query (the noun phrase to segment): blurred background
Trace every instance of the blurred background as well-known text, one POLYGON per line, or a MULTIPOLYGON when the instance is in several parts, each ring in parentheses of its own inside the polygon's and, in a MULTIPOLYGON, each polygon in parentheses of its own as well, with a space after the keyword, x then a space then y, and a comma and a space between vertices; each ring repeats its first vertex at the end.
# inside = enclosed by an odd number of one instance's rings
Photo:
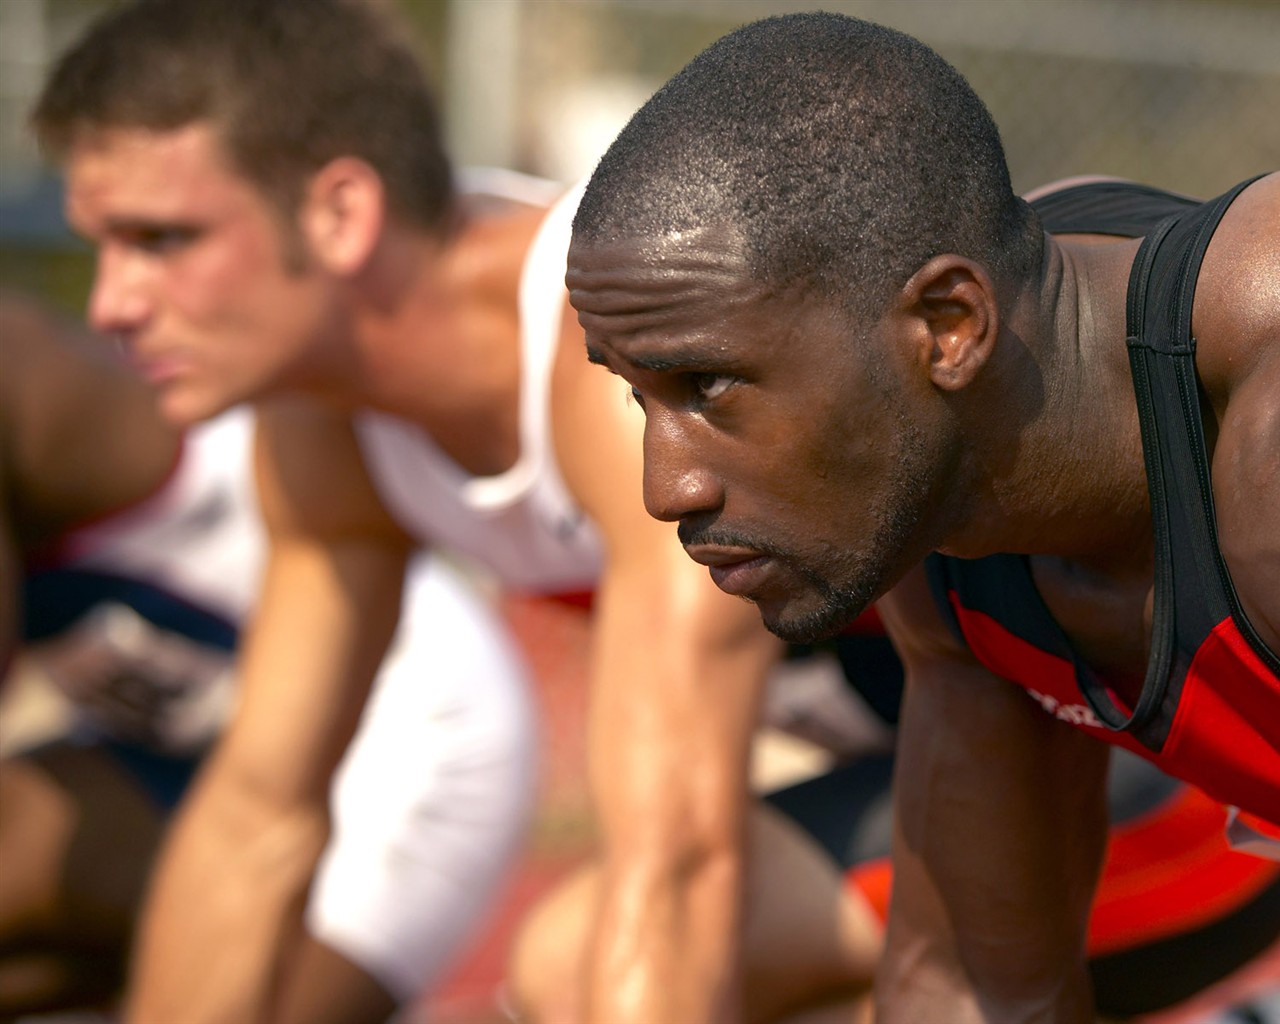
MULTIPOLYGON (((958 67, 988 104, 1003 133, 1015 187, 1021 191, 1069 174, 1100 173, 1139 179, 1193 195, 1212 196, 1250 175, 1280 167, 1280 0, 855 0, 821 4, 739 0, 365 0, 395 10, 420 47, 441 95, 452 152, 459 166, 499 166, 570 182, 584 175, 634 109, 703 47, 744 22, 768 15, 817 7, 858 15, 908 32, 928 43, 958 67)), ((547 744, 542 803, 528 856, 485 934, 434 998, 402 1019, 464 1024, 500 1019, 491 1002, 508 940, 524 909, 585 854, 591 840, 581 753, 585 711, 585 617, 571 609, 507 594, 503 611, 525 646, 538 682, 547 744)), ((53 60, 111 0, 0 0, 0 285, 31 291, 76 314, 84 309, 91 257, 62 224, 60 182, 41 162, 26 129, 26 115, 53 60)), ((813 767, 801 753, 775 749, 761 772, 801 773, 813 767)))
MULTIPOLYGON (((1003 132, 1015 186, 1022 190, 1071 173, 1103 173, 1135 178, 1195 195, 1214 195, 1246 176, 1280 166, 1280 2, 1273 0, 862 0, 820 4, 749 0, 367 0, 399 11, 431 68, 443 100, 452 150, 459 164, 503 166, 569 182, 586 173, 631 112, 698 51, 742 22, 777 13, 820 7, 865 17, 916 35, 954 63, 987 102, 1003 132)), ((58 182, 42 168, 25 126, 26 114, 51 61, 110 0, 0 0, 0 283, 34 289, 73 309, 81 308, 87 279, 84 256, 62 228, 58 182)))

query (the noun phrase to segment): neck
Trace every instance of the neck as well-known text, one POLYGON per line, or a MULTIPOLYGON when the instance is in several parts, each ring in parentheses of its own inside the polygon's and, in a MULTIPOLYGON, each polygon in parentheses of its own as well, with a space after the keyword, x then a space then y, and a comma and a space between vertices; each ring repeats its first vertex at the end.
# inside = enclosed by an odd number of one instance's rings
POLYGON ((450 320, 456 299, 446 286, 451 245, 434 239, 414 235, 387 238, 366 273, 351 285, 354 313, 351 337, 358 364, 347 385, 358 403, 412 419, 429 418, 429 403, 436 388, 432 387, 443 339, 452 335, 450 320))
POLYGON ((1124 294, 1136 243, 1070 244, 1047 238, 1041 272, 1008 304, 996 357, 981 387, 961 414, 980 426, 969 435, 980 439, 967 466, 979 498, 965 526, 944 550, 969 557, 1000 551, 1045 554, 1108 565, 1145 559, 1148 527, 1146 481, 1125 341, 1124 294))
POLYGON ((530 233, 522 218, 478 216, 464 218, 446 242, 407 232, 389 233, 365 277, 351 284, 355 297, 352 336, 358 366, 349 387, 357 402, 407 419, 424 428, 457 461, 472 472, 491 473, 507 468, 518 452, 517 419, 520 361, 519 347, 518 284, 530 233))

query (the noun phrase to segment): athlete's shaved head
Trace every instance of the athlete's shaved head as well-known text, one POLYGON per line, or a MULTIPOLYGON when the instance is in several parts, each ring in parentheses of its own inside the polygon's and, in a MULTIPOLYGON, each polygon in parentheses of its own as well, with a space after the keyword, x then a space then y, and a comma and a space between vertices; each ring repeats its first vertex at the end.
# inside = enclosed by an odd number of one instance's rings
POLYGON ((1029 208, 1013 194, 998 130, 985 107, 958 72, 925 45, 896 31, 834 13, 808 13, 771 18, 747 26, 714 43, 648 101, 611 145, 592 178, 574 224, 576 243, 656 235, 726 222, 743 232, 756 277, 780 285, 801 282, 847 305, 882 299, 932 256, 948 252, 973 258, 999 278, 1017 279, 1037 265, 1042 235, 1029 208))

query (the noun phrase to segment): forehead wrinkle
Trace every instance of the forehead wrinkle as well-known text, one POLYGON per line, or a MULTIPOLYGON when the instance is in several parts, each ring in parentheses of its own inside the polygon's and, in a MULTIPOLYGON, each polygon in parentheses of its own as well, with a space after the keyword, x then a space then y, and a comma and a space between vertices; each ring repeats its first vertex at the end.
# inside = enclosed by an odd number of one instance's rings
POLYGON ((589 306, 575 301, 574 294, 570 292, 570 300, 578 312, 578 321, 587 333, 603 336, 634 336, 652 332, 676 333, 688 338, 696 329, 693 324, 720 323, 726 319, 722 305, 713 305, 711 296, 685 299, 675 298, 660 304, 638 306, 622 303, 613 310, 601 310, 593 303, 589 306), (703 308, 711 312, 704 316, 698 314, 703 308))
POLYGON ((605 292, 616 290, 645 294, 680 287, 681 280, 702 281, 717 289, 739 287, 750 279, 749 266, 737 237, 724 237, 724 231, 698 230, 667 235, 657 238, 641 237, 605 242, 572 242, 568 253, 566 283, 570 289, 605 292))
POLYGON ((570 304, 577 310, 579 323, 589 333, 601 336, 633 336, 651 332, 691 340, 699 333, 725 324, 751 305, 767 297, 767 290, 761 283, 746 279, 732 269, 701 266, 691 274, 665 268, 655 274, 620 271, 571 272, 567 277, 570 304))
POLYGON ((594 360, 605 364, 661 373, 722 364, 729 350, 724 341, 737 330, 733 325, 771 295, 767 284, 751 276, 735 238, 720 233, 696 232, 656 239, 639 238, 571 245, 565 282, 594 360))
POLYGON ((661 289, 682 278, 708 278, 720 282, 732 282, 745 277, 746 266, 734 260, 718 260, 708 255, 696 256, 691 253, 682 253, 676 258, 638 254, 610 258, 610 254, 599 249, 585 253, 571 249, 567 262, 566 282, 568 286, 607 291, 609 282, 615 279, 625 283, 619 286, 641 291, 661 289), (588 265, 584 266, 584 254, 588 265))

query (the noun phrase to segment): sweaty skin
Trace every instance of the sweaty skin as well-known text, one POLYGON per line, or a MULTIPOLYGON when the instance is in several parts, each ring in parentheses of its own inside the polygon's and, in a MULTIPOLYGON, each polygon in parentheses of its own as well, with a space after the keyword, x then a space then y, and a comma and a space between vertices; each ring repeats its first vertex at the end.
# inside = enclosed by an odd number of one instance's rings
MULTIPOLYGON (((518 455, 519 362, 516 281, 543 209, 516 204, 495 212, 459 207, 446 237, 424 234, 398 221, 385 207, 376 170, 356 158, 337 158, 310 177, 297 216, 285 223, 262 195, 228 166, 213 128, 198 123, 166 133, 102 130, 73 147, 68 165, 69 215, 101 253, 90 311, 97 328, 119 337, 158 389, 163 410, 176 423, 199 419, 242 400, 263 399, 257 473, 272 547, 265 589, 242 656, 242 707, 172 831, 144 919, 128 1011, 135 1021, 317 1021, 338 1009, 300 981, 308 947, 298 922, 303 893, 328 826, 324 795, 396 618, 403 563, 412 540, 392 522, 371 484, 349 422, 354 409, 390 411, 421 428, 466 472, 491 475, 510 467, 518 455)), ((586 1020, 736 1019, 740 1005, 740 928, 744 888, 745 768, 749 730, 723 711, 730 689, 756 690, 779 650, 750 607, 719 592, 681 550, 673 530, 643 515, 637 415, 615 380, 582 360, 582 331, 567 310, 552 382, 554 452, 570 490, 597 527, 606 549, 593 630, 593 781, 604 805, 633 808, 602 820, 606 877, 580 1002, 586 1020), (689 737, 660 761, 634 756, 652 735, 689 737), (625 722, 636 748, 604 740, 625 722), (650 704, 644 696, 657 686, 672 698, 650 704), (697 730, 723 730, 723 737, 699 742, 697 730), (704 782, 694 789, 678 784, 693 774, 704 782)))
POLYGON ((941 502, 920 477, 928 450, 921 432, 910 428, 885 436, 855 429, 868 419, 899 423, 896 398, 860 372, 864 349, 879 342, 874 336, 842 349, 828 345, 811 361, 786 357, 813 337, 832 337, 840 328, 835 314, 796 291, 774 294, 748 276, 740 244, 730 231, 708 229, 663 239, 637 252, 634 242, 592 246, 583 259, 572 258, 567 282, 587 338, 588 357, 625 377, 645 411, 645 503, 654 518, 679 521, 679 536, 693 559, 710 566, 712 578, 724 591, 756 601, 769 628, 786 639, 805 640, 830 633, 873 599, 894 570, 882 552, 904 548, 923 554, 924 510, 941 502), (886 495, 871 508, 847 507, 841 481, 876 481, 886 495), (716 463, 731 463, 745 478, 733 491, 716 463), (843 535, 860 537, 857 543, 836 544, 831 524, 842 519, 843 535), (681 456, 692 449, 716 454, 691 462, 681 456), (829 437, 849 437, 848 445, 831 445, 829 437))
MULTIPOLYGON (((784 635, 842 618, 884 592, 887 625, 908 666, 908 689, 896 787, 899 830, 888 954, 878 980, 883 1020, 1081 1019, 1091 1012, 1082 956, 1083 927, 1102 846, 1102 747, 1042 714, 1027 697, 979 666, 941 623, 915 564, 930 549, 971 558, 1000 551, 1027 552, 1043 600, 1087 659, 1110 672, 1120 697, 1132 703, 1145 666, 1150 614, 1151 540, 1141 446, 1123 337, 1125 288, 1137 243, 1083 238, 1050 240, 1040 275, 1018 291, 1002 290, 974 262, 945 254, 927 262, 881 309, 857 322, 842 319, 815 298, 764 294, 749 280, 729 230, 722 225, 677 237, 573 245, 567 278, 592 358, 625 377, 645 406, 645 501, 651 515, 679 522, 691 556, 709 565, 721 587, 756 600, 767 625, 784 635)), ((1264 642, 1280 648, 1280 521, 1256 511, 1280 505, 1280 304, 1258 300, 1280 289, 1280 250, 1264 226, 1280 219, 1280 175, 1252 184, 1228 211, 1207 252, 1192 319, 1207 415, 1220 544, 1242 604, 1264 642)))

